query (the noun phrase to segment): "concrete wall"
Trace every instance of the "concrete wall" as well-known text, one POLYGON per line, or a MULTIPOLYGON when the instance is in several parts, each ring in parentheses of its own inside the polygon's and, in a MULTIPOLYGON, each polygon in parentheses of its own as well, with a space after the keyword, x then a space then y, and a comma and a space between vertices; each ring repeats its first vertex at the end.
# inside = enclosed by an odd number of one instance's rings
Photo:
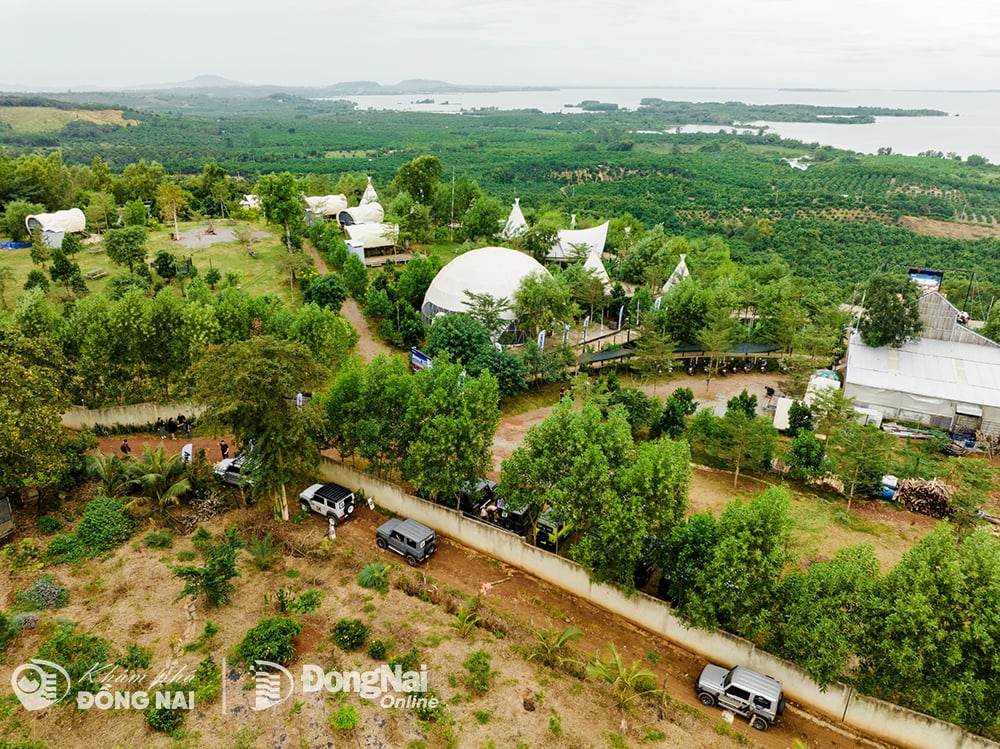
POLYGON ((824 692, 798 667, 757 648, 750 642, 723 632, 710 632, 687 627, 674 616, 666 603, 641 593, 629 597, 616 588, 591 582, 586 571, 573 562, 528 544, 521 538, 492 526, 463 517, 461 513, 408 495, 399 487, 330 460, 323 460, 319 471, 325 480, 338 483, 371 497, 380 505, 396 513, 418 520, 439 532, 485 554, 522 569, 530 574, 591 602, 720 665, 742 664, 781 680, 786 694, 792 700, 850 727, 909 749, 1000 749, 1000 745, 964 731, 958 727, 894 705, 858 694, 846 685, 832 684, 824 692))
POLYGON ((83 407, 74 406, 62 416, 62 425, 69 429, 80 431, 91 428, 98 424, 110 427, 117 425, 140 426, 154 424, 158 417, 162 417, 165 421, 182 413, 190 419, 199 416, 202 409, 187 402, 165 403, 145 403, 91 410, 83 407))

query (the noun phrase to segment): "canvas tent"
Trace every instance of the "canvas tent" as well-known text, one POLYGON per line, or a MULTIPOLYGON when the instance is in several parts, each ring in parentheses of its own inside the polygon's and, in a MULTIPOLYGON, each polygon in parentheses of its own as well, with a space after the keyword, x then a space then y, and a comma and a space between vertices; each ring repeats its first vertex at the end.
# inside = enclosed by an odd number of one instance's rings
POLYGON ((305 201, 307 210, 316 216, 329 217, 337 216, 340 212, 348 208, 348 202, 347 197, 343 194, 335 194, 337 195, 313 196, 306 196, 305 201))
MULTIPOLYGON (((430 324, 437 315, 466 311, 468 307, 466 291, 491 294, 495 298, 504 298, 511 301, 523 278, 536 273, 548 274, 544 267, 531 256, 509 248, 485 247, 461 254, 441 269, 428 287, 421 310, 424 321, 430 324)), ((514 319, 514 312, 509 310, 501 316, 509 321, 514 319)))
POLYGON ((398 225, 394 224, 374 223, 346 224, 343 229, 350 241, 360 242, 365 250, 381 249, 387 247, 393 247, 399 232, 398 225))
POLYGON ((587 255, 596 254, 600 257, 604 250, 609 226, 609 222, 605 221, 602 225, 586 229, 576 229, 562 230, 558 232, 557 240, 547 255, 548 259, 563 261, 572 259, 580 256, 581 251, 587 255))
POLYGON ((370 203, 341 210, 337 215, 339 223, 345 227, 352 224, 379 223, 383 221, 385 215, 383 207, 378 203, 370 203))
POLYGON ((519 198, 515 198, 510 214, 501 233, 501 238, 505 240, 509 240, 522 235, 527 232, 529 228, 519 205, 519 198))
POLYGON ((25 222, 29 232, 37 230, 43 231, 47 230, 60 231, 70 233, 85 232, 86 223, 85 216, 82 210, 78 208, 71 209, 27 216, 25 222))

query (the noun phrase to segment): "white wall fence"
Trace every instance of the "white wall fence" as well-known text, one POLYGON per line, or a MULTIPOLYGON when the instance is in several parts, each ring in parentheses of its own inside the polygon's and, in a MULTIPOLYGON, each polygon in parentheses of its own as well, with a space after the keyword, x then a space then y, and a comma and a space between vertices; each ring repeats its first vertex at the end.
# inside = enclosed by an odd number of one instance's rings
POLYGON ((177 402, 175 403, 144 403, 96 409, 89 409, 79 406, 73 406, 62 417, 62 427, 78 431, 91 429, 97 424, 111 428, 116 425, 129 426, 142 426, 154 424, 158 416, 166 420, 179 414, 183 414, 189 418, 193 418, 201 414, 202 409, 187 402, 177 402))
POLYGON ((518 567, 530 574, 595 604, 714 662, 725 665, 743 664, 781 680, 786 694, 794 701, 852 728, 908 749, 1000 749, 1000 744, 969 733, 956 726, 904 708, 859 694, 850 686, 832 683, 824 692, 798 667, 758 648, 744 639, 722 632, 709 632, 684 626, 665 602, 641 593, 630 596, 611 586, 591 582, 588 573, 576 563, 528 544, 518 536, 464 517, 460 512, 425 501, 404 492, 400 487, 325 458, 318 469, 325 480, 341 484, 374 499, 376 503, 395 513, 418 520, 439 532, 489 556, 518 567))

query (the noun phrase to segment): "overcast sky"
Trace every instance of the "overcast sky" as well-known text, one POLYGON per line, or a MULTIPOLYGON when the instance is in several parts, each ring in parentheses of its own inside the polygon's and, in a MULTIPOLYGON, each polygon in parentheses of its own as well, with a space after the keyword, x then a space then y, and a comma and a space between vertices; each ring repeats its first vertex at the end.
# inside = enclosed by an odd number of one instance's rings
POLYGON ((636 0, 378 0, 365 3, 340 0, 167 0, 5 0, 0 7, 3 46, 0 55, 0 89, 112 89, 183 81, 208 73, 243 83, 314 86, 354 80, 374 80, 387 85, 411 78, 429 78, 464 84, 590 85, 771 87, 1000 89, 1000 5, 992 0, 636 0))

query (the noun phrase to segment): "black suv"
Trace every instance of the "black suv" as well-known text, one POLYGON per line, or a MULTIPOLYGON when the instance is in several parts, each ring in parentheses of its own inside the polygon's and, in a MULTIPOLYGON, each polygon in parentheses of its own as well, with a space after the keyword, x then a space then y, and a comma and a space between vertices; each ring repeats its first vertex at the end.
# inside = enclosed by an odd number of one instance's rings
POLYGON ((388 549, 404 557, 408 564, 414 566, 425 561, 436 551, 437 545, 435 532, 417 521, 410 519, 390 519, 381 525, 376 532, 376 545, 381 549, 388 549))

